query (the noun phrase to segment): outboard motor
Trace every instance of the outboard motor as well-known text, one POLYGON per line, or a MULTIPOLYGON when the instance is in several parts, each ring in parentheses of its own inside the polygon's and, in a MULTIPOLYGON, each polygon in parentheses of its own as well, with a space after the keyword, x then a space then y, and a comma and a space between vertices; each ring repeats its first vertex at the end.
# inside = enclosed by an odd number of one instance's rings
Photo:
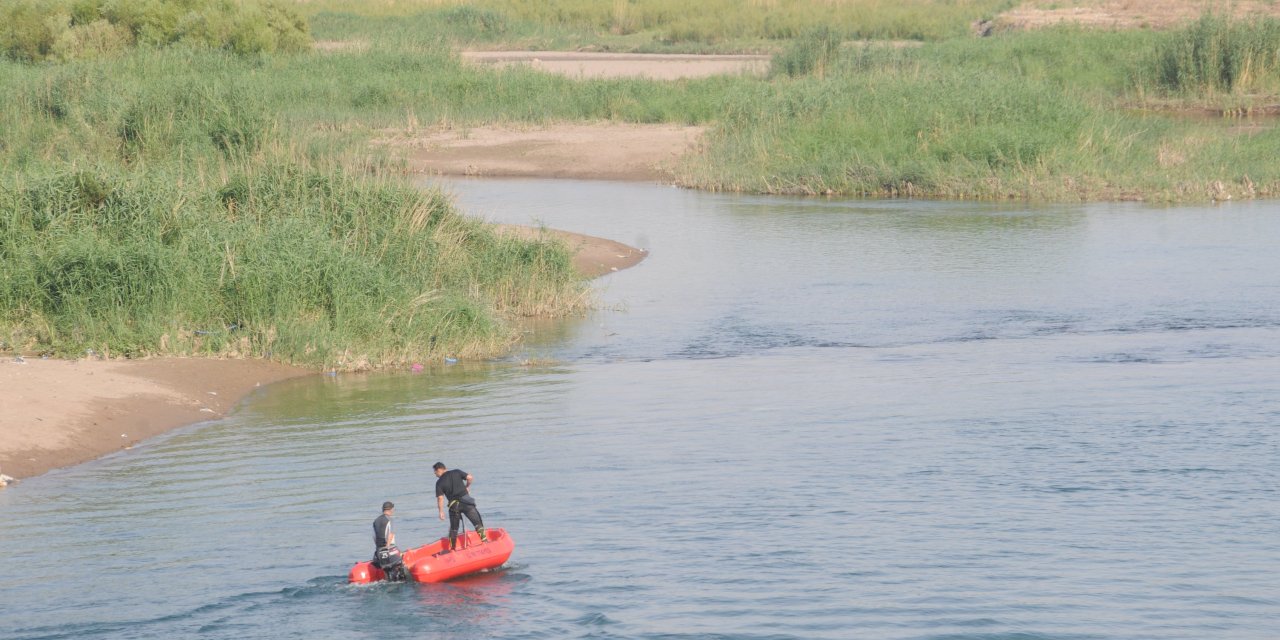
POLYGON ((388 545, 377 550, 372 563, 384 572, 388 581, 395 582, 402 582, 407 580, 408 576, 400 550, 395 545, 388 545))

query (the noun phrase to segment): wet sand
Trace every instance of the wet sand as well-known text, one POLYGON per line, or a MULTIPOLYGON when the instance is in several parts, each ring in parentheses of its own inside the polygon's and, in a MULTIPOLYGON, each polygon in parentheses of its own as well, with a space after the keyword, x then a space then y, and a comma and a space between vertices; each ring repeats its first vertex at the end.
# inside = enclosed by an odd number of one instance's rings
POLYGON ((162 358, 143 360, 66 360, 27 358, 21 362, 10 355, 0 363, 0 473, 18 478, 38 475, 53 468, 81 463, 127 447, 176 427, 223 417, 254 390, 280 380, 309 374, 309 370, 258 360, 223 360, 192 358, 162 358))

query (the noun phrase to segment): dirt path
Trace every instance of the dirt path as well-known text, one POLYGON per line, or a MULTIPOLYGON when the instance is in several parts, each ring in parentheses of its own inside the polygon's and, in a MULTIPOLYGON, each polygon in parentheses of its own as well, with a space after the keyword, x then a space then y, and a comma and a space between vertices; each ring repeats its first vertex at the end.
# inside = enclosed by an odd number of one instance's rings
POLYGON ((1208 11, 1244 18, 1260 16, 1280 17, 1280 4, 1263 0, 1069 0, 1035 0, 1023 4, 998 16, 978 29, 987 31, 1009 29, 1015 30, 1044 28, 1060 24, 1076 24, 1092 28, 1117 29, 1166 29, 1189 23, 1208 11))
POLYGON ((526 66, 532 69, 578 78, 611 78, 634 77, 668 80, 738 74, 763 75, 769 71, 771 55, 715 55, 647 54, 547 51, 470 51, 459 54, 463 60, 472 64, 499 67, 526 66))
POLYGON ((696 146, 705 128, 690 126, 598 123, 594 124, 570 124, 536 127, 485 126, 466 129, 443 129, 409 132, 388 132, 375 143, 404 148, 411 167, 422 173, 443 175, 568 178, 649 181, 671 181, 671 172, 682 155, 696 146))

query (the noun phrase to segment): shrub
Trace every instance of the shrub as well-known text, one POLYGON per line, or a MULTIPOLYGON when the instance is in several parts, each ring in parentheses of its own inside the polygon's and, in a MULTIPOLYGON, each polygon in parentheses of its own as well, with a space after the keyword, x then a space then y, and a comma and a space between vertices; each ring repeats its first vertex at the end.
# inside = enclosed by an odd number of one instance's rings
POLYGON ((785 51, 774 56, 771 72, 794 77, 812 74, 823 78, 829 66, 834 59, 840 48, 842 38, 840 34, 827 27, 822 27, 811 31, 804 36, 795 40, 785 51))
POLYGON ((451 27, 465 31, 467 35, 493 37, 500 36, 508 30, 507 18, 502 14, 496 11, 464 5, 447 9, 441 12, 441 19, 451 27))
POLYGON ((36 0, 17 0, 0 7, 0 53, 10 58, 25 61, 43 60, 48 56, 59 36, 69 28, 71 17, 51 2, 36 0))
POLYGON ((72 26, 61 33, 50 49, 50 57, 62 61, 94 58, 124 50, 133 44, 133 38, 128 29, 120 25, 113 24, 103 18, 89 23, 72 26))
POLYGON ((134 45, 165 46, 175 44, 228 50, 242 55, 262 53, 304 51, 311 44, 308 24, 296 12, 269 0, 13 0, 0 9, 0 55, 21 61, 66 60, 90 58, 119 51, 134 45))

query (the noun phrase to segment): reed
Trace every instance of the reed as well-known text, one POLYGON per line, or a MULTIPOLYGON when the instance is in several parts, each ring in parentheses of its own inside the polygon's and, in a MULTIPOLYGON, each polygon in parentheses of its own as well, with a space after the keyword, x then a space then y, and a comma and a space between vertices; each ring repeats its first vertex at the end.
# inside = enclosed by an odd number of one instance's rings
POLYGON ((774 55, 770 72, 794 77, 811 74, 823 77, 839 52, 843 38, 827 26, 815 29, 792 42, 784 51, 774 55))
POLYGON ((981 39, 960 39, 912 48, 845 47, 828 66, 825 76, 775 77, 767 87, 738 86, 702 155, 689 158, 682 177, 687 184, 707 189, 772 193, 1050 200, 1137 199, 1175 201, 1252 197, 1280 194, 1280 167, 1269 159, 1280 140, 1277 129, 1233 130, 1229 121, 1188 118, 1134 110, 1150 98, 1139 79, 1157 46, 1172 35, 1086 32, 1062 29, 981 39))
POLYGON ((477 356, 499 353, 514 336, 504 318, 583 309, 583 291, 563 246, 501 238, 479 222, 459 216, 442 194, 410 188, 393 181, 353 177, 272 154, 268 162, 223 167, 218 173, 193 174, 169 169, 138 174, 103 166, 33 174, 0 190, 0 252, 5 274, 0 284, 1 334, 11 347, 72 356, 86 349, 127 356, 167 353, 268 357, 309 365, 344 368, 384 367, 446 355, 477 356))
POLYGON ((1280 92, 1280 20, 1269 18, 1248 21, 1234 20, 1213 14, 1206 14, 1193 24, 1168 36, 1161 41, 1146 72, 1140 79, 1152 88, 1183 94, 1226 93, 1249 94, 1280 92))

